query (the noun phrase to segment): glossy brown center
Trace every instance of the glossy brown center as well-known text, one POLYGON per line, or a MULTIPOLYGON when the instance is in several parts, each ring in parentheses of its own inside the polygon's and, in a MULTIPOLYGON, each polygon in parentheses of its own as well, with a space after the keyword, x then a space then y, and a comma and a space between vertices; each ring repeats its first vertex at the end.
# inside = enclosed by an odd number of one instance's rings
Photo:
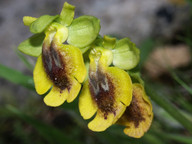
POLYGON ((66 89, 70 90, 70 82, 68 77, 66 68, 66 64, 64 60, 64 57, 62 56, 60 51, 58 50, 57 45, 52 42, 51 45, 47 46, 44 42, 43 46, 43 50, 42 54, 43 64, 46 72, 48 76, 53 82, 55 86, 60 88, 62 90, 66 89))
POLYGON ((98 107, 104 115, 104 118, 107 119, 108 112, 109 113, 113 113, 115 116, 115 111, 116 111, 114 107, 114 96, 115 88, 113 84, 111 79, 110 78, 107 74, 102 72, 99 70, 95 72, 97 73, 91 74, 92 73, 90 70, 89 75, 89 87, 91 94, 93 100, 94 100, 98 107))

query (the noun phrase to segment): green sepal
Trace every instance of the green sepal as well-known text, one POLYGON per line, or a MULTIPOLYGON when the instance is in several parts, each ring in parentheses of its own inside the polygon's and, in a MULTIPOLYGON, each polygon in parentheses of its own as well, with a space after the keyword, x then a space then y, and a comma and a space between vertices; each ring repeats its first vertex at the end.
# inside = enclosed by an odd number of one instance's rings
POLYGON ((116 43, 116 38, 105 35, 103 38, 103 44, 102 44, 104 48, 109 49, 113 49, 115 47, 116 43))
POLYGON ((67 42, 72 45, 77 46, 75 47, 82 48, 88 46, 90 44, 95 40, 99 33, 100 29, 100 20, 95 17, 91 16, 82 16, 78 18, 73 20, 72 24, 69 27, 69 34, 67 42))
POLYGON ((43 33, 39 33, 41 34, 36 34, 32 36, 26 40, 20 43, 18 47, 18 48, 22 53, 32 56, 37 57, 41 54, 42 50, 42 46, 44 38, 45 38, 45 34, 43 33))
POLYGON ((135 44, 131 42, 128 38, 123 38, 125 39, 122 39, 118 41, 117 42, 115 48, 111 51, 113 51, 113 65, 114 65, 120 68, 125 70, 129 70, 133 68, 138 64, 140 57, 140 53, 139 49, 135 46, 135 44))
POLYGON ((99 47, 103 47, 103 39, 101 35, 98 35, 93 44, 96 48, 98 46, 99 47))
POLYGON ((102 42, 103 44, 103 38, 99 35, 98 35, 94 42, 91 44, 85 47, 81 48, 80 49, 83 54, 85 53, 92 48, 97 47, 103 47, 102 42))
POLYGON ((54 39, 52 39, 56 42, 61 44, 61 43, 65 42, 68 36, 68 28, 67 27, 60 24, 61 23, 53 22, 45 32, 46 34, 48 31, 49 35, 48 33, 49 36, 50 32, 56 32, 54 36, 54 39))
POLYGON ((32 23, 31 23, 30 27, 30 31, 33 33, 42 33, 47 27, 48 26, 57 18, 59 17, 59 15, 53 16, 48 15, 44 15, 40 17, 32 23))
POLYGON ((141 79, 141 75, 139 71, 134 71, 130 70, 132 71, 127 71, 127 72, 130 76, 132 80, 133 83, 139 83, 143 86, 145 86, 145 84, 142 78, 141 79))
POLYGON ((63 6, 63 8, 60 14, 60 16, 58 20, 58 22, 65 26, 69 26, 72 22, 74 17, 75 11, 75 6, 68 4, 70 3, 65 2, 63 6))
POLYGON ((89 44, 89 46, 82 48, 80 48, 80 49, 82 53, 83 54, 89 50, 91 46, 89 44))
POLYGON ((23 18, 23 22, 25 26, 30 26, 32 22, 33 23, 36 19, 37 21, 37 18, 28 16, 24 16, 23 18))

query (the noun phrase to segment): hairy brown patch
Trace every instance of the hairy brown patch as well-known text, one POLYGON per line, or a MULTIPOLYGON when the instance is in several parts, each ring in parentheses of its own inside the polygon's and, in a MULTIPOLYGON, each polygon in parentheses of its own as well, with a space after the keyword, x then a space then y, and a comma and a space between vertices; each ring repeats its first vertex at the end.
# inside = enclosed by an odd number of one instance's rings
POLYGON ((101 112, 103 112, 105 120, 107 117, 108 113, 113 113, 115 116, 115 111, 116 111, 114 107, 114 103, 115 101, 114 96, 115 88, 110 77, 106 74, 102 72, 98 69, 98 71, 93 75, 92 76, 90 71, 89 74, 89 87, 91 94, 92 97, 101 112))
POLYGON ((52 42, 50 46, 47 46, 44 42, 43 46, 43 50, 42 54, 43 64, 46 72, 50 79, 53 81, 54 85, 58 87, 62 90, 66 89, 70 90, 70 83, 69 79, 67 75, 66 64, 62 57, 61 53, 60 52, 57 48, 57 45, 52 42))
POLYGON ((134 95, 136 95, 133 91, 133 95, 132 99, 131 104, 127 107, 125 112, 124 115, 128 121, 133 122, 136 129, 138 127, 140 122, 145 121, 145 119, 142 114, 142 110, 140 106, 139 108, 139 104, 136 96, 134 95))

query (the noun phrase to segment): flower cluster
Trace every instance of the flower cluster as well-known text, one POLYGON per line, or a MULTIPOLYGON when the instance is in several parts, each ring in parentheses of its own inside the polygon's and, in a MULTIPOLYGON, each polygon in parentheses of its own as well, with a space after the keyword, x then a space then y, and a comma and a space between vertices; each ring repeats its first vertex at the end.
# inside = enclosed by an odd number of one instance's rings
POLYGON ((23 19, 24 24, 30 27, 30 30, 34 35, 21 43, 18 47, 19 50, 25 54, 37 57, 37 62, 33 74, 36 91, 40 95, 45 95, 44 100, 45 104, 49 106, 56 107, 61 105, 66 101, 70 104, 79 94, 79 109, 81 116, 85 119, 89 119, 94 116, 93 120, 87 126, 93 131, 103 131, 114 124, 125 125, 124 133, 129 136, 139 138, 149 129, 153 118, 152 106, 150 100, 146 94, 140 78, 134 81, 133 80, 133 75, 128 74, 139 64, 139 49, 127 38, 117 40, 116 38, 108 36, 101 37, 99 34, 100 28, 100 22, 96 17, 90 16, 81 16, 75 19, 74 18, 74 13, 75 7, 65 2, 60 15, 52 16, 48 15, 44 15, 38 18, 26 16, 23 19))

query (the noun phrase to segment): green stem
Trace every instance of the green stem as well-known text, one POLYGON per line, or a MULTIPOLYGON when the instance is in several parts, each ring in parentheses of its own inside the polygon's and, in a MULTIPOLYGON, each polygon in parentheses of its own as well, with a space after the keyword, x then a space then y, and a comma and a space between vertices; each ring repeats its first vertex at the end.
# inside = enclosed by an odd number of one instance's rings
POLYGON ((192 89, 183 81, 172 71, 171 74, 174 79, 184 88, 192 95, 192 89))
POLYGON ((174 118, 179 122, 192 134, 192 123, 177 109, 171 102, 164 98, 160 95, 155 92, 150 86, 151 85, 145 84, 145 87, 148 94, 155 103, 156 103, 164 109, 174 118))
POLYGON ((134 83, 135 83, 135 79, 137 83, 138 82, 144 86, 145 83, 144 82, 141 77, 140 73, 138 72, 134 72, 128 71, 128 73, 131 77, 134 83))

